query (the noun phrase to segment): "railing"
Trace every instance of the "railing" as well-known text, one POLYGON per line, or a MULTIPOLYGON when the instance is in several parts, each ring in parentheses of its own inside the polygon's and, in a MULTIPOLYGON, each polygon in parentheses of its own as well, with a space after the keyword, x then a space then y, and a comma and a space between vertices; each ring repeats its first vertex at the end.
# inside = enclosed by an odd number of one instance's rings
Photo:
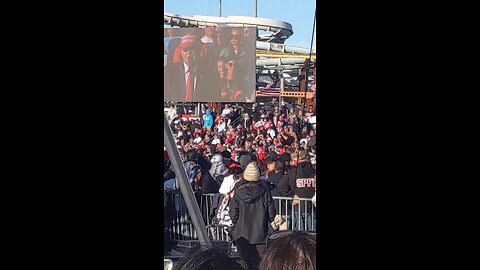
POLYGON ((174 209, 165 209, 173 214, 172 215, 170 226, 170 238, 177 240, 198 240, 197 234, 194 228, 193 224, 189 215, 187 209, 180 192, 172 192, 169 199, 168 206, 174 209))
POLYGON ((282 91, 275 93, 275 95, 271 94, 273 95, 266 94, 263 92, 259 90, 255 90, 257 91, 255 92, 257 97, 279 97, 277 96, 286 97, 292 97, 301 98, 305 97, 308 99, 312 99, 314 96, 314 92, 309 91, 305 93, 306 92, 300 91, 282 91))
MULTIPOLYGON (((273 197, 277 214, 277 219, 283 219, 283 223, 279 227, 280 230, 289 230, 316 231, 316 207, 312 204, 311 199, 300 198, 298 203, 294 205, 291 197, 273 197)), ((180 193, 172 193, 169 199, 170 201, 169 205, 174 208, 170 228, 170 235, 171 239, 180 240, 198 240, 197 235, 180 193)), ((228 234, 228 226, 213 224, 210 217, 212 213, 212 206, 215 194, 206 194, 201 196, 200 209, 205 223, 208 234, 212 240, 223 241, 230 241, 228 234)))

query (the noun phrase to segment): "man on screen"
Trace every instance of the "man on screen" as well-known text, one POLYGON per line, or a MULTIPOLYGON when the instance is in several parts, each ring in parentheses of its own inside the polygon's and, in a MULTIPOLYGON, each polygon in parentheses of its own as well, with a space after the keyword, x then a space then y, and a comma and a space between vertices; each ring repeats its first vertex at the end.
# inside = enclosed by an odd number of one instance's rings
POLYGON ((206 89, 207 78, 200 64, 200 57, 205 56, 205 48, 196 36, 188 34, 183 36, 182 37, 180 43, 177 47, 173 56, 172 63, 167 65, 165 68, 164 96, 166 101, 189 102, 203 100, 207 98, 205 88, 206 89))

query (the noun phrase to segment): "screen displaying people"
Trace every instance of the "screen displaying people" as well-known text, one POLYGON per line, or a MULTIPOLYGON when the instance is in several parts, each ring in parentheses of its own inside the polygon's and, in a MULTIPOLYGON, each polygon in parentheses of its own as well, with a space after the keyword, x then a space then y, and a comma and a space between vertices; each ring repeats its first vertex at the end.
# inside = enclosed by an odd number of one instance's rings
POLYGON ((250 33, 255 33, 254 28, 207 27, 203 28, 170 28, 164 29, 164 97, 166 102, 255 102, 255 61, 256 37, 250 33))

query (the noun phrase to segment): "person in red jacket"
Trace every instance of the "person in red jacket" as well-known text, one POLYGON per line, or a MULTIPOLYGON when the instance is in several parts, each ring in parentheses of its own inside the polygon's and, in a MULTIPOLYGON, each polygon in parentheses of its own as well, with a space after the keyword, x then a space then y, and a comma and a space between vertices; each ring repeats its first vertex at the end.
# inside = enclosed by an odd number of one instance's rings
POLYGON ((264 162, 266 157, 266 153, 263 147, 263 145, 260 145, 257 149, 257 151, 258 159, 262 161, 263 162, 264 162))

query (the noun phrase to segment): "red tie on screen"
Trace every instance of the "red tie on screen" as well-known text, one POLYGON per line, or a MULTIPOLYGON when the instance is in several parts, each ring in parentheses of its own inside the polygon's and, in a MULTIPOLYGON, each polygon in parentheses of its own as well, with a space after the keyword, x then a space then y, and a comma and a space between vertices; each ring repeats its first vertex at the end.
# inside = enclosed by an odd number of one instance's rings
POLYGON ((190 102, 192 99, 192 88, 191 77, 191 72, 188 72, 187 82, 186 87, 186 93, 185 100, 186 102, 190 102))

